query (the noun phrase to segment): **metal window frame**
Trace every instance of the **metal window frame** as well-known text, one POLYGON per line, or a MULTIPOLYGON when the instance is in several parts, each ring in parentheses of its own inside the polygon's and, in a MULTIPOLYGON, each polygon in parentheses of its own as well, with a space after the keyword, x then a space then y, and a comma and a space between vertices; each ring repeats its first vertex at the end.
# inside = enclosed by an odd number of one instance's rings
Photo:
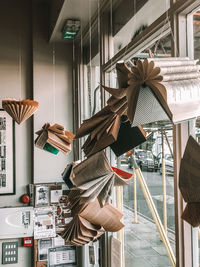
MULTIPOLYGON (((176 248, 177 266, 181 267, 185 267, 189 266, 194 267, 199 267, 198 258, 198 233, 197 229, 193 228, 186 222, 181 219, 181 215, 183 211, 186 204, 183 199, 178 188, 178 178, 180 162, 182 156, 184 151, 187 140, 190 134, 192 134, 191 128, 192 120, 191 121, 182 123, 174 126, 173 128, 174 142, 174 166, 175 192, 176 196, 175 203, 175 210, 176 214, 175 218, 176 228, 176 248)), ((196 9, 200 5, 199 1, 184 1, 180 0, 173 4, 174 8, 174 11, 171 15, 172 26, 174 38, 173 47, 173 55, 178 57, 177 53, 179 53, 179 56, 188 56, 193 57, 193 52, 190 50, 194 48, 189 45, 188 39, 193 37, 193 31, 189 31, 188 26, 188 15, 196 9)))

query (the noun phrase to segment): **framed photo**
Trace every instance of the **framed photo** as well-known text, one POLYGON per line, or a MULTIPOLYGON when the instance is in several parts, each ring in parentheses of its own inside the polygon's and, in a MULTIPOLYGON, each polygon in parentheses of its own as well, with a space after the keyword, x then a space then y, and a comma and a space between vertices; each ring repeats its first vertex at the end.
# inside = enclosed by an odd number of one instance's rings
POLYGON ((49 195, 49 190, 50 190, 48 185, 36 185, 35 188, 35 207, 38 207, 49 206, 50 202, 49 195))
POLYGON ((53 239, 51 238, 47 238, 49 239, 39 239, 38 244, 38 261, 47 261, 48 249, 52 247, 53 243, 53 239))
POLYGON ((7 112, 2 109, 0 109, 0 195, 14 195, 15 193, 15 126, 14 121, 7 112))

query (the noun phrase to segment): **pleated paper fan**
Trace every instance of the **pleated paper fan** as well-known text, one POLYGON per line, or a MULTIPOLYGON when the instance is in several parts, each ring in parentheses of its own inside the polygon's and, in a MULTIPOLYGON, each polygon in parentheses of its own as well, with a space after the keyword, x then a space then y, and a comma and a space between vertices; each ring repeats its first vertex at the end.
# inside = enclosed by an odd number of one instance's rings
POLYGON ((27 99, 21 100, 9 99, 6 99, 2 100, 2 106, 7 113, 19 124, 23 123, 26 120, 36 112, 38 108, 39 104, 37 101, 27 99))

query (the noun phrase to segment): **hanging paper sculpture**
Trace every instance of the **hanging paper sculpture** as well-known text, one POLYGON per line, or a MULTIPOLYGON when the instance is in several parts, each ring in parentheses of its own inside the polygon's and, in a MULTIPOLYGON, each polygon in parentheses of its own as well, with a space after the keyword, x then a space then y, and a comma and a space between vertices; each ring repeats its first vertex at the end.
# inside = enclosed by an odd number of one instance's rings
POLYGON ((75 212, 72 207, 72 214, 73 218, 66 226, 64 230, 61 235, 65 240, 66 244, 71 244, 79 246, 90 242, 96 239, 106 231, 114 232, 118 231, 124 227, 124 225, 121 221, 122 216, 123 216, 122 212, 111 204, 107 203, 101 208, 97 199, 93 202, 88 204, 77 206, 80 208, 75 210, 77 211, 75 212))
POLYGON ((131 127, 131 126, 130 122, 126 120, 126 116, 123 115, 121 118, 121 122, 119 130, 116 141, 110 145, 111 148, 117 157, 123 154, 142 143, 146 141, 146 133, 142 127, 141 126, 135 127, 131 127), (124 119, 125 117, 125 121, 124 119))
POLYGON ((2 106, 9 115, 19 124, 23 123, 26 120, 31 116, 37 111, 39 105, 37 101, 26 99, 19 101, 21 100, 9 99, 5 99, 3 100, 2 101, 2 106))
POLYGON ((70 190, 73 186, 74 186, 72 182, 72 180, 74 176, 73 169, 79 162, 80 164, 80 161, 75 161, 77 162, 73 162, 67 165, 65 169, 62 174, 62 177, 64 181, 67 185, 70 190))
POLYGON ((69 131, 66 131, 62 125, 56 124, 55 123, 52 127, 49 123, 47 123, 41 128, 43 129, 35 133, 38 135, 38 136, 36 140, 35 139, 35 144, 37 147, 57 155, 59 151, 63 152, 64 154, 68 154, 71 150, 71 140, 73 140, 74 136, 74 134, 69 131))
POLYGON ((116 65, 118 80, 118 82, 120 89, 114 89, 106 87, 103 88, 113 95, 108 99, 106 108, 105 107, 91 118, 83 122, 76 135, 76 138, 79 138, 89 134, 87 139, 82 148, 87 156, 94 154, 102 150, 108 146, 112 144, 111 148, 117 156, 121 155, 129 150, 145 141, 146 141, 146 135, 143 129, 137 127, 132 130, 131 125, 127 120, 127 106, 126 89, 128 86, 128 75, 130 71, 123 62, 116 65), (127 132, 128 130, 128 139, 127 136, 127 132), (120 142, 120 148, 118 145, 120 142))
MULTIPOLYGON (((104 152, 102 151, 95 154, 83 161, 79 164, 73 167, 73 175, 69 169, 68 177, 76 188, 71 191, 79 189, 79 193, 76 193, 76 199, 78 203, 86 203, 95 201, 97 198, 102 208, 106 202, 108 202, 113 190, 113 186, 120 186, 127 185, 131 176, 127 176, 128 173, 126 173, 126 177, 125 179, 121 177, 112 169, 104 152)), ((67 180, 67 177, 64 179, 67 180)), ((69 182, 66 183, 69 184, 69 182)))
POLYGON ((192 136, 190 136, 187 143, 183 157, 181 161, 180 171, 179 176, 179 187, 181 192, 184 199, 187 204, 185 209, 181 217, 194 227, 196 227, 200 225, 200 173, 200 146, 192 136))
POLYGON ((132 73, 128 74, 130 79, 128 82, 129 86, 126 91, 126 93, 128 104, 128 109, 127 113, 129 121, 131 122, 133 126, 143 125, 152 122, 164 120, 170 120, 175 123, 193 118, 200 115, 200 67, 197 63, 197 60, 189 60, 189 58, 154 58, 152 59, 138 60, 136 65, 131 68, 132 73))

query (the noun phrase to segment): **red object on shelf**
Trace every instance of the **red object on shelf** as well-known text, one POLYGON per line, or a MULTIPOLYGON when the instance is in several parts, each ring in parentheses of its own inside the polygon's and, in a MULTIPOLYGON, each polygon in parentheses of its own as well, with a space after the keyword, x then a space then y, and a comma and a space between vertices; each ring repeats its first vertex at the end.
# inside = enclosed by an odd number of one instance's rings
POLYGON ((30 203, 30 198, 28 194, 25 194, 21 196, 21 199, 22 203, 26 204, 30 203))
POLYGON ((32 247, 33 245, 33 238, 31 237, 27 237, 23 238, 23 246, 26 247, 32 247))
POLYGON ((115 167, 112 167, 113 171, 122 177, 122 178, 129 179, 131 178, 133 174, 127 172, 122 170, 115 167))

